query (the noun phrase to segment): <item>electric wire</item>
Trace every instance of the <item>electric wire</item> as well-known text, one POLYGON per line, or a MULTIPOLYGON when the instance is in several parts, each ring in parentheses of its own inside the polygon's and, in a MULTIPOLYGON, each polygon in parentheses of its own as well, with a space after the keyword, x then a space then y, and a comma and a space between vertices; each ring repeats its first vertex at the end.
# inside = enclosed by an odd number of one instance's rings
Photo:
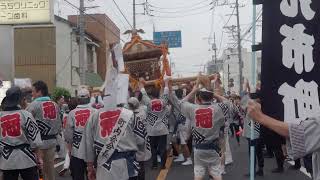
POLYGON ((112 0, 114 4, 115 4, 117 8, 124 18, 131 28, 133 28, 133 27, 130 22, 129 22, 127 18, 122 11, 119 6, 115 1, 116 0, 112 0))
POLYGON ((212 9, 211 7, 210 9, 203 11, 195 13, 181 15, 173 16, 163 16, 159 15, 147 14, 152 17, 163 18, 178 18, 192 16, 202 14, 204 14, 213 10, 212 9))
POLYGON ((149 11, 153 12, 162 13, 175 14, 180 13, 184 13, 192 11, 195 11, 206 8, 211 5, 213 5, 213 2, 211 2, 211 3, 203 5, 203 6, 198 7, 194 7, 190 9, 185 10, 184 8, 184 10, 172 11, 165 11, 153 9, 150 8, 149 11))
POLYGON ((97 22, 103 26, 110 32, 118 38, 123 42, 125 43, 126 42, 122 39, 121 38, 119 35, 114 32, 103 23, 97 19, 93 16, 89 14, 88 14, 84 11, 79 8, 75 5, 69 1, 67 0, 63 0, 68 4, 73 7, 77 9, 78 11, 82 11, 83 13, 97 22))
POLYGON ((202 3, 210 1, 211 0, 203 0, 197 3, 192 4, 183 6, 171 7, 162 7, 156 6, 148 2, 148 6, 149 5, 152 7, 160 9, 182 9, 191 8, 198 5, 202 4, 202 3))

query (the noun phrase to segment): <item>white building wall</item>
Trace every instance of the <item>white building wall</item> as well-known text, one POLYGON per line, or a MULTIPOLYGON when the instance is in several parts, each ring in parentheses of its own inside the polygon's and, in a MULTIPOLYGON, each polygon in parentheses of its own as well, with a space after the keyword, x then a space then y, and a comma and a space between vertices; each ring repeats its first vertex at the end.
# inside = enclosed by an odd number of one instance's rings
POLYGON ((0 28, 0 80, 8 80, 13 82, 14 76, 14 36, 13 27, 11 26, 1 25, 0 28))
POLYGON ((74 38, 72 32, 72 27, 68 24, 64 22, 59 21, 55 21, 56 31, 56 86, 65 88, 69 90, 72 95, 75 95, 75 91, 80 84, 79 78, 80 79, 75 67, 79 67, 79 59, 78 46, 76 42, 74 42, 74 38))
MULTIPOLYGON (((223 74, 223 83, 226 90, 228 90, 228 63, 229 65, 229 79, 234 79, 234 87, 230 88, 230 91, 233 92, 239 93, 240 87, 239 80, 240 82, 239 73, 239 64, 238 53, 237 49, 226 49, 222 56, 223 61, 224 59, 223 74)), ((242 57, 243 63, 242 76, 249 81, 251 85, 253 84, 251 81, 252 78, 251 67, 252 69, 251 52, 244 48, 242 50, 242 57)), ((262 72, 261 71, 261 53, 259 52, 257 53, 256 70, 256 80, 258 77, 258 73, 262 72)))

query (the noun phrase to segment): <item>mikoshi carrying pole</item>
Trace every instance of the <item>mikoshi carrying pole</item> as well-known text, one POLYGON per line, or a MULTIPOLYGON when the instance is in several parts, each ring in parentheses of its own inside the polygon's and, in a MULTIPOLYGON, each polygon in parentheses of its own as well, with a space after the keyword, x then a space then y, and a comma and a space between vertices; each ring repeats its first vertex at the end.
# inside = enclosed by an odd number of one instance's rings
MULTIPOLYGON (((254 139, 254 123, 251 118, 251 122, 250 131, 251 131, 250 136, 250 175, 250 180, 254 180, 255 178, 255 147, 253 143, 252 143, 254 139)), ((254 88, 256 85, 256 51, 252 50, 251 69, 251 82, 254 88)), ((254 46, 256 43, 256 7, 255 3, 253 3, 252 10, 252 45, 254 46)))

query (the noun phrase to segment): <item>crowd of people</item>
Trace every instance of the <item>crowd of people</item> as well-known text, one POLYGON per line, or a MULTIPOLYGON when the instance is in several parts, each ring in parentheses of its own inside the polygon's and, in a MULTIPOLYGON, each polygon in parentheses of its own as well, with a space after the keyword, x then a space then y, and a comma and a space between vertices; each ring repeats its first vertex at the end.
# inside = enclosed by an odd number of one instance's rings
MULTIPOLYGON (((204 179, 208 174, 212 180, 222 180, 222 175, 226 173, 225 165, 232 163, 232 155, 229 143, 229 136, 235 137, 239 147, 244 136, 248 142, 248 147, 255 146, 257 166, 256 175, 263 177, 264 157, 276 157, 278 166, 273 172, 280 173, 284 172, 283 164, 286 155, 282 149, 271 147, 263 138, 263 128, 269 128, 285 137, 291 137, 293 151, 297 151, 295 158, 304 157, 306 168, 312 173, 310 154, 317 149, 311 139, 311 131, 316 125, 317 121, 313 120, 304 122, 303 127, 294 125, 280 124, 274 120, 262 114, 259 104, 260 88, 258 84, 254 94, 250 92, 249 82, 245 83, 245 91, 238 95, 234 94, 223 95, 216 90, 220 88, 218 75, 215 75, 212 83, 205 77, 199 77, 194 86, 180 87, 173 86, 170 77, 165 77, 161 89, 145 87, 145 81, 140 79, 137 90, 128 92, 128 102, 124 104, 114 104, 104 107, 101 92, 91 92, 85 87, 79 88, 76 96, 67 100, 62 96, 55 99, 50 98, 47 85, 42 81, 38 81, 33 84, 31 93, 26 92, 15 86, 8 90, 4 99, 1 104, 0 121, 0 166, 4 180, 18 180, 19 175, 23 180, 38 180, 41 175, 46 180, 55 180, 54 162, 57 157, 65 160, 60 176, 70 170, 72 179, 77 180, 87 179, 92 180, 145 180, 145 168, 166 169, 167 156, 176 155, 174 162, 181 162, 181 165, 194 167, 194 180, 204 179), (255 120, 253 141, 251 138, 251 119, 255 120), (297 133, 306 129, 304 136, 297 133), (302 138, 306 138, 307 144, 303 144, 302 138), (151 167, 145 165, 150 159, 151 167), (306 152, 302 151, 306 145, 306 152)), ((298 169, 300 161, 296 160, 294 169, 298 169)))

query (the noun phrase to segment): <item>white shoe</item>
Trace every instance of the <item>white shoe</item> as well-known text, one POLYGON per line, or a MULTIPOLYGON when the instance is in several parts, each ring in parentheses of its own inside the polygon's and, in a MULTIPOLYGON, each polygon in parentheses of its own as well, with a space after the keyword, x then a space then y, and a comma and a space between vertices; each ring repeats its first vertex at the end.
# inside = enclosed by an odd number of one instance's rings
POLYGON ((176 162, 183 162, 185 160, 183 156, 182 158, 180 157, 177 158, 173 161, 176 162))
POLYGON ((173 161, 176 162, 183 162, 185 159, 183 155, 181 154, 173 161))
POLYGON ((161 162, 161 158, 158 154, 157 156, 157 160, 159 164, 161 162))
POLYGON ((192 165, 193 163, 191 159, 189 158, 183 163, 182 164, 183 166, 192 165))

